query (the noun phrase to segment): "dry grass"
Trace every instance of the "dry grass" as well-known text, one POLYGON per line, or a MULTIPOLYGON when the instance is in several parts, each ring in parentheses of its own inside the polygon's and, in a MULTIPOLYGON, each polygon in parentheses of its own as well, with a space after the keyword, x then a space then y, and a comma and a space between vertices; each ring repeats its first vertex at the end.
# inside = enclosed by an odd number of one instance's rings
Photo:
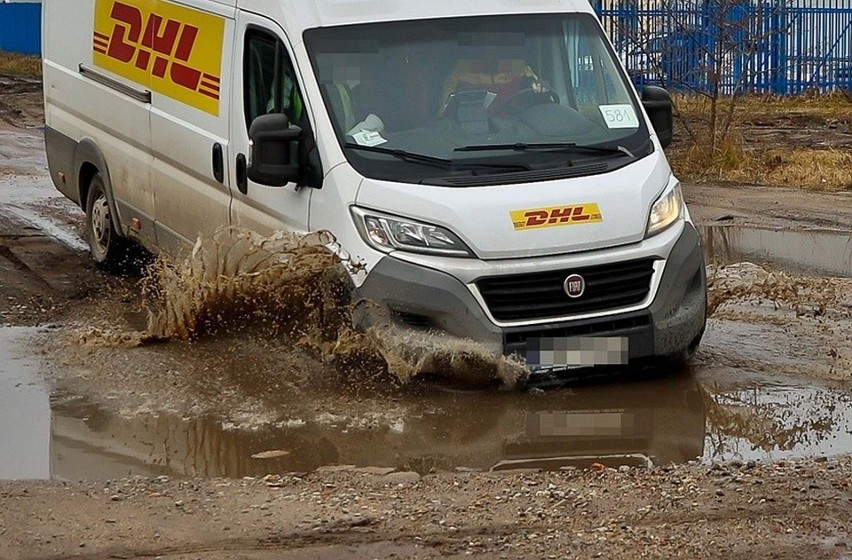
POLYGON ((677 140, 670 149, 670 159, 673 167, 681 178, 693 180, 721 180, 765 185, 794 187, 820 191, 852 190, 852 153, 849 148, 849 134, 841 131, 852 128, 852 96, 839 93, 790 97, 752 96, 737 100, 730 118, 731 125, 726 134, 721 133, 730 108, 731 99, 719 100, 718 109, 717 142, 712 147, 709 121, 710 107, 709 98, 698 96, 675 96, 677 140))
POLYGON ((773 184, 805 188, 824 191, 852 190, 852 152, 829 149, 801 149, 795 150, 773 149, 765 152, 758 168, 767 184, 773 184))
POLYGON ((0 74, 22 76, 41 77, 41 59, 36 56, 25 55, 14 53, 0 51, 0 74))
MULTIPOLYGON (((809 113, 828 118, 839 116, 849 117, 852 113, 852 94, 837 91, 823 94, 806 94, 795 96, 756 95, 739 97, 735 103, 734 120, 741 118, 752 118, 756 116, 784 116, 790 113, 809 113)), ((693 119, 701 115, 706 116, 709 112, 710 105, 709 98, 699 95, 692 95, 674 94, 673 99, 677 111, 686 118, 693 119)), ((731 98, 719 99, 718 106, 720 114, 727 112, 731 102, 731 98)))

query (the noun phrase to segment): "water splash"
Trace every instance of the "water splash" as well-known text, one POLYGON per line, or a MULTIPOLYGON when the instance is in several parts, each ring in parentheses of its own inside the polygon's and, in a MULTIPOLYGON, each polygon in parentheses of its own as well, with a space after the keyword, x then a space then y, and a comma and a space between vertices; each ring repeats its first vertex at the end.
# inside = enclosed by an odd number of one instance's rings
POLYGON ((221 333, 245 330, 260 336, 284 337, 313 352, 319 361, 333 365, 346 384, 354 387, 375 384, 399 385, 425 377, 436 377, 466 386, 514 385, 526 375, 525 364, 502 356, 472 341, 434 333, 408 331, 394 326, 388 320, 375 322, 367 329, 356 329, 353 317, 357 305, 352 303, 352 287, 348 270, 355 265, 342 254, 332 234, 323 231, 305 235, 282 232, 266 237, 241 229, 223 228, 207 239, 199 239, 186 259, 178 262, 161 256, 149 270, 144 286, 150 305, 147 333, 131 340, 196 339, 221 333))
POLYGON ((226 330, 254 327, 267 329, 274 334, 303 334, 308 331, 332 339, 347 322, 345 305, 349 298, 348 278, 341 259, 329 247, 335 244, 333 236, 327 232, 299 235, 287 232, 279 232, 269 237, 263 237, 253 232, 232 228, 223 228, 207 239, 199 239, 186 259, 177 263, 166 257, 160 257, 152 266, 143 286, 153 302, 149 315, 148 330, 150 335, 167 338, 192 339, 226 330))

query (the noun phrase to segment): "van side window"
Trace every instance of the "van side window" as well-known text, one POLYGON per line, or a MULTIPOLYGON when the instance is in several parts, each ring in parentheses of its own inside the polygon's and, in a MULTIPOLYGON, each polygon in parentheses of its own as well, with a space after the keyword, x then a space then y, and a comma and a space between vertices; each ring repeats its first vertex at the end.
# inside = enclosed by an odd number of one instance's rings
POLYGON ((299 125, 303 114, 303 104, 294 69, 283 43, 276 37, 260 30, 252 29, 246 33, 243 65, 244 69, 244 95, 246 126, 248 127, 255 118, 263 114, 280 113, 286 114, 292 124, 299 125))

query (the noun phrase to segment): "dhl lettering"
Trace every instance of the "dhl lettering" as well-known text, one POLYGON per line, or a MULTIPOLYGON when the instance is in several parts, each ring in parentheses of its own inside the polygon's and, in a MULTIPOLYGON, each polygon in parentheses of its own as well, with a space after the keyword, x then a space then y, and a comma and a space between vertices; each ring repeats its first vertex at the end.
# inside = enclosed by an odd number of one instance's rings
POLYGON ((519 230, 576 224, 603 222, 598 203, 586 203, 577 205, 525 210, 511 211, 510 216, 515 230, 519 230))
POLYGON ((548 213, 545 211, 530 211, 523 214, 526 218, 526 227, 531 227, 543 225, 548 222, 548 213))
POLYGON ((122 76, 144 84, 153 90, 218 116, 220 92, 220 73, 224 22, 222 18, 160 0, 96 0, 95 27, 93 38, 95 63, 122 76))

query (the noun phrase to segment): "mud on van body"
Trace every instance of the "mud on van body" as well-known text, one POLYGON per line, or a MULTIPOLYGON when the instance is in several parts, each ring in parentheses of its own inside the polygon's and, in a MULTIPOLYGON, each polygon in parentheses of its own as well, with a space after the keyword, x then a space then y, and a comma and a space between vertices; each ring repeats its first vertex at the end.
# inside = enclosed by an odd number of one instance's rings
POLYGON ((652 357, 686 357, 696 348, 704 328, 706 293, 703 257, 696 232, 662 150, 672 137, 671 102, 665 91, 651 87, 635 92, 586 0, 473 0, 466 3, 358 0, 45 0, 43 22, 46 141, 51 175, 58 189, 86 210, 91 251, 99 263, 117 259, 131 239, 154 251, 176 251, 225 224, 261 232, 331 230, 347 253, 365 265, 351 278, 360 295, 385 305, 400 325, 475 339, 497 352, 521 354, 539 368, 625 363, 652 357))

